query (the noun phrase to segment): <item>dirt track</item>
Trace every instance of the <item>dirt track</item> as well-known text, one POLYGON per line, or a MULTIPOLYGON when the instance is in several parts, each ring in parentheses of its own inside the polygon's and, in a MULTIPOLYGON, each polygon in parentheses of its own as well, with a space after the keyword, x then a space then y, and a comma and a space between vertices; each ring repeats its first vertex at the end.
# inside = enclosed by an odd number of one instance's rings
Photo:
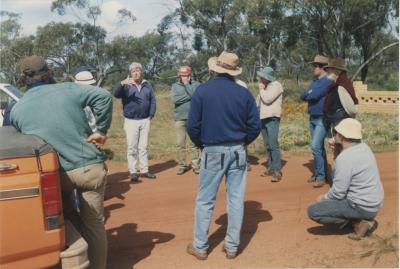
POLYGON ((226 225, 225 204, 225 185, 221 185, 210 231, 211 252, 207 261, 199 261, 185 253, 186 245, 192 240, 193 213, 197 182, 197 177, 191 172, 177 177, 175 161, 153 162, 150 170, 158 175, 156 181, 146 180, 138 184, 130 184, 125 165, 111 163, 105 202, 106 225, 109 243, 109 268, 123 269, 128 268, 186 268, 260 268, 285 267, 398 267, 398 260, 392 248, 398 249, 398 240, 389 238, 398 234, 398 153, 376 154, 385 191, 385 204, 377 218, 379 225, 375 235, 359 242, 348 239, 345 231, 323 227, 309 220, 306 212, 308 205, 312 203, 319 194, 326 192, 329 186, 319 189, 314 189, 304 181, 310 174, 310 158, 306 156, 284 156, 283 181, 279 183, 272 183, 266 178, 260 177, 264 160, 253 159, 252 171, 248 173, 244 225, 242 231, 242 254, 234 260, 227 260, 221 251, 226 225))

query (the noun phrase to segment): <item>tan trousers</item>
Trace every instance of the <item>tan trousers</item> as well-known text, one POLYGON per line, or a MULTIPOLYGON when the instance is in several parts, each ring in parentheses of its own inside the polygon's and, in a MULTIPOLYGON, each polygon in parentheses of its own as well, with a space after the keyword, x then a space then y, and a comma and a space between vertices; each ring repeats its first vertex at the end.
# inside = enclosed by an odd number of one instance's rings
POLYGON ((198 148, 192 142, 187 134, 187 123, 186 119, 181 121, 176 121, 175 124, 176 132, 177 136, 178 158, 178 164, 179 168, 185 168, 186 166, 186 141, 188 141, 189 146, 188 148, 190 153, 191 159, 191 164, 193 169, 197 169, 199 168, 200 160, 200 153, 198 148))
MULTIPOLYGON (((63 194, 63 196, 71 194, 74 189, 77 189, 80 199, 80 219, 82 223, 81 234, 88 244, 88 255, 90 263, 90 268, 97 269, 105 269, 107 261, 107 238, 104 223, 104 207, 103 205, 107 170, 104 163, 98 163, 75 169, 67 172, 61 173, 61 187, 63 194)), ((66 212, 69 212, 74 204, 66 202, 64 206, 66 212)))

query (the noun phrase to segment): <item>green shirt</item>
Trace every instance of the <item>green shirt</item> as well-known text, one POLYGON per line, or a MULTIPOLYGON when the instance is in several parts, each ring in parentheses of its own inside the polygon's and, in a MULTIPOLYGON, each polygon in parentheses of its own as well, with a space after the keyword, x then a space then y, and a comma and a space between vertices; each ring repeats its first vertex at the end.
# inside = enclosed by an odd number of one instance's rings
POLYGON ((61 166, 64 171, 68 171, 88 165, 103 162, 106 155, 93 144, 85 141, 92 132, 85 115, 84 109, 86 106, 90 107, 96 118, 96 123, 97 133, 106 134, 110 126, 112 117, 112 95, 105 90, 97 87, 67 82, 68 83, 50 84, 35 87, 29 90, 17 103, 13 108, 11 112, 11 121, 12 125, 25 134, 32 134, 38 136, 48 143, 53 146, 58 153, 61 166))
POLYGON ((200 84, 199 82, 195 81, 192 80, 189 84, 185 85, 181 82, 177 82, 172 85, 171 94, 172 99, 175 105, 174 111, 175 119, 176 121, 183 120, 187 120, 190 107, 191 96, 200 84))

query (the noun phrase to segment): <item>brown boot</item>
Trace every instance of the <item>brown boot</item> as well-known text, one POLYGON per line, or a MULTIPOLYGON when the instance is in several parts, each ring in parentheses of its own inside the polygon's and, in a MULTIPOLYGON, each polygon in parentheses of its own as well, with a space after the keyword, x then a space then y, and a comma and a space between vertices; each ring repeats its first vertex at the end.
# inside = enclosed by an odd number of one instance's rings
POLYGON ((375 230, 377 226, 377 222, 374 220, 369 221, 367 220, 361 220, 361 221, 353 223, 354 233, 350 234, 348 237, 353 240, 360 240, 365 237, 374 230, 375 230))
POLYGON ((197 259, 202 260, 206 260, 207 258, 207 253, 204 253, 200 252, 194 248, 192 243, 190 243, 187 247, 186 252, 191 255, 195 256, 197 259))
POLYGON ((271 182, 275 182, 274 183, 281 181, 282 177, 282 173, 279 171, 274 171, 272 177, 271 182))
POLYGON ((326 180, 324 179, 316 179, 313 184, 313 188, 319 188, 325 185, 326 184, 326 180))
POLYGON ((237 257, 238 253, 239 252, 232 252, 225 249, 225 247, 222 248, 224 249, 222 249, 225 254, 226 254, 226 258, 229 259, 235 259, 237 257))

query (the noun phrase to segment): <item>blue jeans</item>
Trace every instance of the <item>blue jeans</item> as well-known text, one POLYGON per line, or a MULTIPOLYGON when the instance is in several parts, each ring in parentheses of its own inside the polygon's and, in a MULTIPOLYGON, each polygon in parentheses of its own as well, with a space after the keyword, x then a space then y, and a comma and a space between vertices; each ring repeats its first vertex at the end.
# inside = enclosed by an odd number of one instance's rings
POLYGON ((369 212, 362 209, 350 201, 346 199, 340 200, 330 200, 325 200, 312 204, 308 209, 308 214, 309 218, 320 224, 334 224, 338 225, 342 228, 347 225, 350 221, 355 220, 360 220, 364 219, 369 220, 373 219, 378 212, 369 212))
POLYGON ((312 142, 311 143, 311 147, 314 160, 314 175, 317 180, 326 180, 327 174, 327 160, 326 153, 324 145, 324 141, 327 134, 326 128, 324 124, 323 117, 314 117, 310 116, 310 130, 312 142))
POLYGON ((194 236, 193 247, 200 252, 206 253, 209 246, 208 241, 208 231, 216 200, 216 196, 221 182, 224 176, 226 176, 227 206, 228 223, 224 246, 226 250, 233 252, 237 252, 240 242, 240 233, 243 221, 244 207, 244 196, 245 192, 247 171, 246 150, 244 145, 234 144, 222 144, 224 145, 207 146, 203 149, 199 179, 198 191, 196 200, 195 213, 194 236))
POLYGON ((261 131, 266 149, 267 161, 267 169, 271 171, 277 172, 281 170, 281 157, 279 143, 279 132, 280 118, 276 117, 270 117, 272 118, 261 119, 262 127, 261 131))

